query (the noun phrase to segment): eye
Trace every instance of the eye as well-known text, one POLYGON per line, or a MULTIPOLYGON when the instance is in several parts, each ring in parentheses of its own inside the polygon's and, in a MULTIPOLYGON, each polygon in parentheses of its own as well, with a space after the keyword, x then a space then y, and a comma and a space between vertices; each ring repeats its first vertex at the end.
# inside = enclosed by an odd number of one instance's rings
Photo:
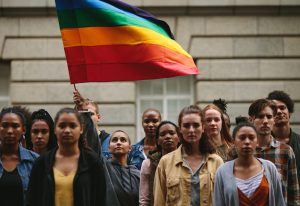
POLYGON ((58 127, 61 129, 64 129, 66 127, 66 123, 61 123, 59 125, 58 123, 58 127))
POLYGON ((122 137, 121 140, 122 143, 127 142, 127 139, 124 137, 122 137))
POLYGON ((115 142, 114 143, 118 141, 118 138, 114 137, 111 139, 111 142, 115 142))
POLYGON ((4 122, 0 125, 4 128, 7 128, 8 127, 8 123, 4 122))

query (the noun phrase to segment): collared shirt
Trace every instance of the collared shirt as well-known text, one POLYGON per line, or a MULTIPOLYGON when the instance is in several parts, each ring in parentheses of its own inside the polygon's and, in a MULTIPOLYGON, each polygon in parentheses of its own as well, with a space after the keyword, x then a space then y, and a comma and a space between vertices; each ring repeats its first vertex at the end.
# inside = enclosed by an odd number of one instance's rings
POLYGON ((300 135, 292 131, 292 128, 290 131, 289 143, 288 143, 292 148, 294 152, 296 159, 297 171, 299 186, 300 188, 300 135))
POLYGON ((133 145, 131 151, 128 156, 128 165, 132 165, 136 166, 140 171, 142 164, 142 162, 147 158, 144 152, 144 137, 142 140, 137 143, 133 145))
MULTIPOLYGON (((31 151, 24 148, 20 145, 19 148, 19 155, 20 161, 17 165, 17 169, 22 181, 23 191, 24 198, 28 187, 29 179, 32 167, 35 160, 39 155, 34 152, 31 151)), ((0 160, 0 178, 2 177, 3 173, 3 165, 1 159, 0 160)))
POLYGON ((273 162, 276 166, 278 171, 281 175, 283 195, 286 202, 288 206, 296 205, 300 205, 300 194, 298 181, 297 172, 296 161, 294 153, 292 149, 289 145, 282 143, 276 140, 272 137, 270 145, 266 147, 256 147, 256 156, 273 162))
MULTIPOLYGON (((192 189, 191 186, 193 179, 190 171, 188 167, 184 164, 182 152, 182 145, 179 148, 172 152, 163 156, 160 161, 157 168, 155 176, 154 187, 154 206, 159 206, 170 205, 174 206, 191 205, 191 193, 192 189)), ((209 154, 205 156, 203 161, 203 165, 198 172, 200 189, 199 188, 200 198, 200 206, 211 206, 213 197, 214 179, 215 173, 218 168, 224 161, 216 154, 209 154)))

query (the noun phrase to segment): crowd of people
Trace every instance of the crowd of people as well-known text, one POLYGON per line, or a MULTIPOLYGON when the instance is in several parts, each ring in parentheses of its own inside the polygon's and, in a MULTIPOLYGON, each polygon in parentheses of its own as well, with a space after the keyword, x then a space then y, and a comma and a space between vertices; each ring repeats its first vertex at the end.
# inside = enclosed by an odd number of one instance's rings
POLYGON ((232 124, 226 109, 226 103, 223 99, 215 100, 202 109, 196 105, 186 105, 178 115, 178 124, 168 120, 163 120, 160 111, 154 108, 146 109, 142 115, 142 125, 146 136, 134 145, 126 131, 116 130, 110 134, 100 129, 99 122, 101 118, 98 104, 84 97, 76 90, 73 97, 75 108, 61 108, 53 120, 49 113, 43 109, 32 112, 21 106, 6 107, 1 110, 0 117, 0 205, 5 206, 99 206, 104 205, 111 206, 168 206, 250 206, 293 206, 300 205, 300 135, 294 132, 289 120, 294 110, 294 103, 290 96, 283 91, 273 91, 264 98, 255 100, 249 105, 248 117, 236 117, 236 123, 232 124))

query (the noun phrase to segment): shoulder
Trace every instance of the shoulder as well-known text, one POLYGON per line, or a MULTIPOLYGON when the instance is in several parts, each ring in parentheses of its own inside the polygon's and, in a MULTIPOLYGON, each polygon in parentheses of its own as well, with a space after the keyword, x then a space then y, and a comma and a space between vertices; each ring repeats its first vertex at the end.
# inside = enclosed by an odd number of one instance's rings
POLYGON ((222 158, 218 155, 214 153, 213 154, 209 154, 207 157, 207 164, 213 165, 216 169, 221 165, 224 163, 222 158))
POLYGON ((221 165, 217 170, 217 175, 231 174, 233 170, 234 161, 236 160, 232 160, 230 161, 229 161, 221 165))
POLYGON ((40 156, 36 153, 21 146, 19 147, 21 159, 24 160, 30 161, 33 162, 40 156))
POLYGON ((144 145, 144 137, 143 139, 136 143, 132 145, 132 148, 137 148, 143 145, 144 145))
POLYGON ((150 167, 151 163, 150 159, 146 159, 142 162, 141 171, 150 167))
POLYGON ((262 163, 262 164, 264 168, 265 169, 269 169, 274 170, 275 169, 276 171, 276 167, 275 164, 268 160, 260 158, 257 159, 262 163))

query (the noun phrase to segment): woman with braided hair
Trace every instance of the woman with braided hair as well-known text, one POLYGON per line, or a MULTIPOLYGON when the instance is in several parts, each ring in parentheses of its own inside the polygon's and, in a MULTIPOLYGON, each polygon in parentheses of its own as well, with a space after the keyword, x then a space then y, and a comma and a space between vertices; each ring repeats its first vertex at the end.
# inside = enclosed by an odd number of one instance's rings
POLYGON ((29 140, 27 144, 27 148, 39 154, 41 154, 54 148, 57 147, 57 142, 56 137, 54 133, 54 124, 53 120, 50 115, 46 110, 42 109, 33 112, 31 116, 30 129, 30 136, 29 140))

